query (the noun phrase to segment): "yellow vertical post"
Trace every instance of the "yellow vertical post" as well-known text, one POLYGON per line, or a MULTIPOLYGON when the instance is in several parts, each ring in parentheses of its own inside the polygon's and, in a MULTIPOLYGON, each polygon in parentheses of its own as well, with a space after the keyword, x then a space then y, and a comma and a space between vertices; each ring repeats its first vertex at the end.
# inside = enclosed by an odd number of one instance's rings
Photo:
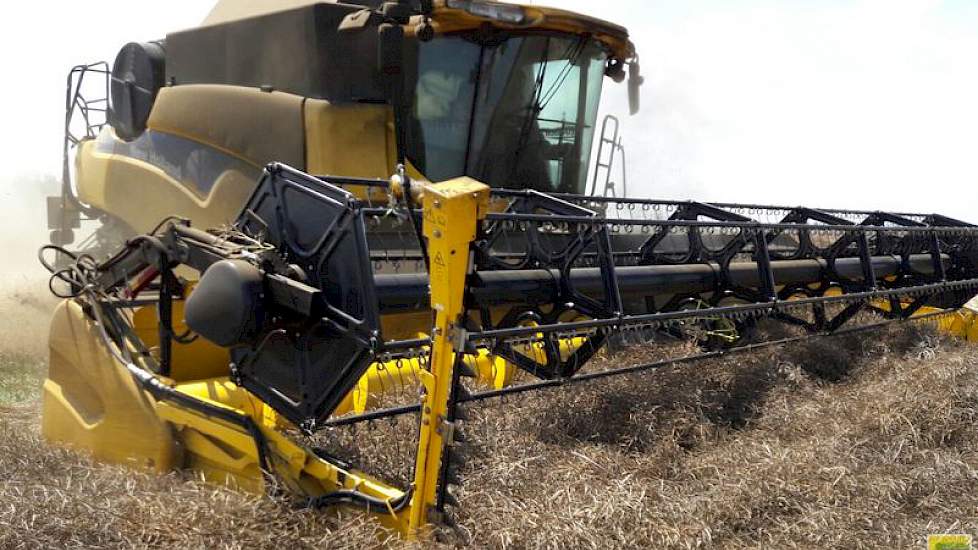
POLYGON ((409 520, 409 535, 416 535, 428 522, 428 513, 436 503, 438 484, 445 446, 452 430, 446 429, 449 396, 452 389, 453 371, 456 353, 454 338, 464 311, 463 300, 467 274, 470 263, 470 244, 475 239, 478 222, 486 216, 489 202, 489 187, 472 179, 464 177, 425 187, 423 201, 423 233, 427 241, 430 277, 431 304, 435 314, 429 371, 421 374, 426 393, 423 402, 414 484, 409 520))

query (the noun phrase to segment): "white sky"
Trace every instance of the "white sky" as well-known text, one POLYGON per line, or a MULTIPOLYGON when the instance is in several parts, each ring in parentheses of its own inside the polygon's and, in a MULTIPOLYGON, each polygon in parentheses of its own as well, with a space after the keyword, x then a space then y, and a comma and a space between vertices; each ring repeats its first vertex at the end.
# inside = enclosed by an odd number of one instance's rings
MULTIPOLYGON (((645 81, 642 113, 630 118, 625 115, 625 85, 607 84, 603 111, 623 114, 631 195, 703 200, 779 203, 943 213, 978 223, 978 2, 922 0, 569 0, 546 2, 627 25, 639 49, 645 81)), ((0 226, 5 244, 24 244, 22 220, 43 231, 42 193, 8 181, 33 173, 59 174, 65 75, 71 64, 113 58, 123 43, 159 38, 167 32, 196 25, 210 9, 211 1, 94 0, 20 3, 6 8, 4 32, 0 34, 3 75, 0 143, 6 175, 0 177, 0 226)))
MULTIPOLYGON (((627 23, 639 50, 646 79, 642 113, 624 121, 631 194, 712 200, 909 211, 938 212, 978 223, 978 2, 871 0, 805 2, 801 0, 733 0, 666 2, 568 0, 561 5, 627 23)), ((605 107, 624 111, 624 85, 617 90, 607 86, 605 107)))

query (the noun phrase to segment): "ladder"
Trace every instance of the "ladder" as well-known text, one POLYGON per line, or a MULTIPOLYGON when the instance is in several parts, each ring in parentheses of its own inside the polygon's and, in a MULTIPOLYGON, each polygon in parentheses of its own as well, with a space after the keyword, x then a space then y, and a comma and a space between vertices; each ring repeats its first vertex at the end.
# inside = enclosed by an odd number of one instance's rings
POLYGON ((618 197, 616 190, 617 183, 613 179, 616 155, 620 156, 621 166, 621 198, 627 197, 627 191, 625 157, 625 153, 621 136, 619 119, 613 115, 606 115, 603 120, 595 166, 589 196, 618 197), (603 175, 603 186, 599 193, 598 186, 598 180, 603 175))

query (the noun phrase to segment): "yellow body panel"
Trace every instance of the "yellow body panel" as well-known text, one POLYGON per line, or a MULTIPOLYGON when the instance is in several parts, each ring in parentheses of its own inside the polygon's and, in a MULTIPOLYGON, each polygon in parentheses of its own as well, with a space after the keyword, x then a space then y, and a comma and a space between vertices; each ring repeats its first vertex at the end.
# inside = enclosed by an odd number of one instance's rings
MULTIPOLYGON (((392 501, 404 496, 403 492, 361 472, 343 469, 319 457, 310 450, 296 443, 278 429, 278 421, 273 411, 256 397, 225 379, 217 379, 177 385, 176 390, 210 404, 225 408, 255 420, 267 443, 273 466, 275 479, 297 494, 313 497, 339 490, 356 490, 364 494, 386 501, 392 501)), ((204 475, 206 479, 219 482, 229 482, 242 489, 258 492, 266 491, 265 480, 258 466, 258 456, 253 437, 239 427, 166 402, 158 402, 157 407, 158 415, 171 423, 186 449, 186 467, 204 475)), ((406 533, 407 511, 395 513, 375 510, 384 525, 406 533)))
POLYGON ((120 155, 97 151, 93 140, 79 146, 77 178, 79 197, 85 203, 112 214, 137 233, 149 232, 162 220, 172 215, 190 219, 196 227, 219 227, 233 222, 256 185, 254 179, 235 170, 227 171, 218 179, 207 197, 200 197, 185 185, 166 174, 163 170, 143 161, 120 155))
MULTIPOLYGON (((251 451, 254 447, 254 440, 247 434, 242 434, 239 428, 226 425, 218 421, 203 422, 199 420, 189 423, 182 422, 185 417, 181 410, 167 404, 158 404, 157 408, 161 417, 174 422, 175 432, 183 445, 185 458, 183 467, 200 473, 209 481, 221 484, 228 484, 247 491, 259 493, 264 490, 264 484, 255 454, 251 451)), ((247 392, 232 383, 226 378, 215 378, 176 385, 177 390, 210 402, 226 406, 259 421, 264 420, 263 410, 264 406, 247 392)), ((275 427, 273 417, 271 427, 275 427)), ((200 418, 191 414, 191 418, 200 418)))
MULTIPOLYGON (((911 317, 911 319, 927 315, 935 315, 945 311, 946 315, 940 315, 930 320, 925 320, 940 331, 950 335, 964 339, 969 342, 978 342, 978 312, 966 306, 956 310, 949 310, 928 306, 922 306, 911 317)), ((886 300, 875 301, 874 306, 884 311, 891 311, 891 304, 886 300)), ((904 302, 903 307, 911 304, 904 302)))
POLYGON ((230 156, 238 158, 257 168, 275 160, 300 169, 304 169, 304 123, 302 112, 305 98, 292 94, 280 92, 267 92, 248 87, 210 84, 194 84, 167 87, 160 90, 147 123, 150 130, 177 136, 209 146, 230 156))
POLYGON ((395 147, 393 133, 391 108, 385 105, 367 104, 332 104, 323 100, 307 99, 304 105, 304 117, 306 132, 306 172, 319 175, 336 175, 386 179, 393 173, 395 160, 395 147))
POLYGON ((962 332, 964 338, 969 342, 973 342, 978 343, 978 312, 968 309, 962 309, 960 313, 962 320, 963 329, 962 332))
POLYGON ((156 415, 152 401, 134 381, 127 369, 112 358, 102 344, 96 323, 87 317, 75 301, 63 301, 56 310, 51 324, 49 373, 43 388, 42 433, 48 440, 88 450, 98 459, 109 462, 133 464, 164 471, 180 465, 179 451, 174 444, 170 426, 156 415))
MULTIPOLYGON (((978 342, 978 312, 964 307, 955 312, 951 312, 947 315, 938 317, 934 322, 940 331, 962 338, 969 342, 978 342)), ((915 315, 916 316, 940 312, 940 309, 926 306, 921 308, 915 315)))
MULTIPOLYGON (((386 179, 394 172, 395 156, 393 118, 389 106, 336 104, 277 92, 270 93, 234 86, 187 85, 163 89, 158 97, 148 124, 150 131, 177 137, 203 146, 239 161, 256 173, 267 162, 278 161, 313 174, 377 178, 386 179)), ((168 215, 190 219, 195 226, 207 228, 233 223, 257 183, 253 175, 234 168, 225 171, 213 182, 180 182, 158 166, 144 160, 100 150, 94 141, 85 141, 78 147, 76 159, 78 195, 83 202, 119 218, 136 233, 147 232, 168 215), (198 189, 202 186, 209 189, 205 195, 198 189)), ((372 197, 386 205, 386 193, 378 189, 372 197)), ((352 191, 364 199, 365 190, 354 187, 352 191)))

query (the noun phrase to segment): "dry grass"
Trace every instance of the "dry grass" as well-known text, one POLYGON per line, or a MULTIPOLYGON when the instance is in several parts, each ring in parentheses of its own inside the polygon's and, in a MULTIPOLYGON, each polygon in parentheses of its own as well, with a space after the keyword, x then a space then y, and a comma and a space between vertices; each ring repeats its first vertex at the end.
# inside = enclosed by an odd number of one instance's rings
POLYGON ((959 530, 974 533, 978 528, 978 431, 974 424, 978 397, 978 352, 928 335, 908 350, 906 337, 919 338, 917 331, 900 331, 885 338, 830 340, 786 353, 758 354, 661 372, 647 381, 620 379, 601 392, 560 393, 520 407, 515 403, 485 412, 476 428, 477 457, 462 485, 463 525, 474 539, 493 547, 752 547, 773 544, 783 547, 920 547, 927 533, 959 530), (845 373, 818 370, 823 361, 848 364, 845 373))
MULTIPOLYGON (((439 546, 507 548, 707 547, 748 548, 771 545, 805 548, 922 547, 927 532, 978 532, 978 350, 920 330, 903 328, 883 335, 871 334, 710 361, 585 387, 529 394, 498 405, 473 408, 460 498, 459 531, 443 534, 439 546)), ((45 445, 38 437, 36 393, 7 393, 0 417, 0 547, 371 547, 390 536, 352 511, 337 515, 293 509, 287 502, 253 498, 174 474, 162 477, 94 464, 84 457, 45 445)), ((13 387, 36 387, 39 360, 29 349, 19 349, 0 358, 0 383, 27 372, 13 387)), ((381 423, 372 430, 336 431, 335 436, 348 450, 355 439, 364 446, 389 441, 389 434, 406 426, 381 423)), ((410 451, 386 445, 386 459, 410 451)))
POLYGON ((119 467, 99 465, 73 453, 46 445, 37 435, 35 411, 28 407, 0 408, 0 437, 6 442, 0 453, 0 547, 5 548, 150 548, 359 548, 377 546, 392 535, 383 532, 371 521, 351 512, 341 516, 294 509, 284 502, 252 497, 173 474, 160 477, 119 467))

